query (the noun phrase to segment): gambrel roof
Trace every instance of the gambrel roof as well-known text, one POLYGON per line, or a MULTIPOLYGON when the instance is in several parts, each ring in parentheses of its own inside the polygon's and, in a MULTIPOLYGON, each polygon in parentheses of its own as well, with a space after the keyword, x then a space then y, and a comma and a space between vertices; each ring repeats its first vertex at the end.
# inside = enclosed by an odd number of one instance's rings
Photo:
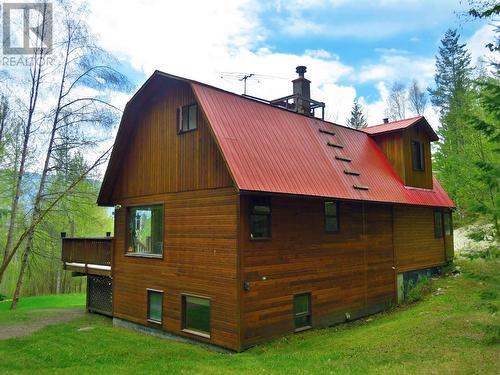
POLYGON ((135 122, 125 120, 131 111, 140 111, 142 101, 146 99, 158 80, 180 80, 190 85, 198 102, 200 110, 207 120, 236 186, 240 192, 259 192, 390 203, 445 207, 454 207, 454 204, 437 180, 433 179, 433 189, 424 189, 405 186, 368 132, 361 131, 293 112, 256 100, 225 91, 205 84, 156 71, 126 106, 114 148, 99 197, 98 204, 111 205, 111 193, 120 161, 120 153, 127 151, 121 143, 135 122))

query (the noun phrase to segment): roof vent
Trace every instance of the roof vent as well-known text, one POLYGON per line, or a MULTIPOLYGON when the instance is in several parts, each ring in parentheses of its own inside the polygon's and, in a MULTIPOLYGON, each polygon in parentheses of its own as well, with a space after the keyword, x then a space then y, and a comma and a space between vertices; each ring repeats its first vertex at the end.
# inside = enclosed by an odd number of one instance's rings
POLYGON ((388 122, 389 124, 389 119, 387 118, 383 118, 383 123, 387 124, 388 122))

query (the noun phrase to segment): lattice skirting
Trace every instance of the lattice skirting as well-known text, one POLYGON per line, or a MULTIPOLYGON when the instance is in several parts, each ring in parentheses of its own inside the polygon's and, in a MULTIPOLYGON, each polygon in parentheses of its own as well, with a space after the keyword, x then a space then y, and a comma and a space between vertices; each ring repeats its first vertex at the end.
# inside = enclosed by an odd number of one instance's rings
POLYGON ((87 309, 90 311, 112 316, 112 281, 111 277, 101 276, 90 276, 89 274, 87 282, 87 309))

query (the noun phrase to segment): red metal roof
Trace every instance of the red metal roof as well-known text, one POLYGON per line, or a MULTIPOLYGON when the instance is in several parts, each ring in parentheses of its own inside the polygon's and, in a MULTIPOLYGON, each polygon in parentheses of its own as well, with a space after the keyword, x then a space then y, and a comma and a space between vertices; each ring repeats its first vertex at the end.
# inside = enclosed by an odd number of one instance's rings
MULTIPOLYGON (((437 180, 433 180, 434 188, 430 190, 405 187, 402 181, 392 168, 376 144, 367 133, 327 122, 295 113, 224 91, 193 81, 189 81, 198 100, 213 130, 214 134, 238 188, 243 191, 278 193, 321 197, 431 206, 454 207, 454 204, 437 180), (359 172, 359 176, 345 174, 345 170, 359 172), (369 190, 355 189, 354 185, 367 186, 369 190), (351 162, 339 160, 338 157, 351 158, 351 162), (329 146, 328 142, 343 146, 343 148, 329 146), (335 135, 318 131, 321 129, 335 133, 335 135)), ((380 126, 392 126, 407 127, 423 118, 414 118, 396 123, 384 124, 380 126)))
POLYGON ((423 115, 397 121, 385 123, 367 127, 361 130, 367 133, 372 135, 376 135, 383 134, 405 129, 418 123, 422 123, 425 127, 428 132, 431 139, 435 141, 439 139, 437 135, 432 128, 425 119, 423 115))

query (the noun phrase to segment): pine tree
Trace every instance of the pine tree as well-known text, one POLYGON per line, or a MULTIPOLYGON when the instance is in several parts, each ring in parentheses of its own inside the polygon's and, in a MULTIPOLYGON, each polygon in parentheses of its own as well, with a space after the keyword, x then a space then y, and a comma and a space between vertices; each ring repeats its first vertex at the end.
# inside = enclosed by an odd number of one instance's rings
POLYGON ((459 44, 459 40, 460 36, 456 30, 448 29, 446 32, 439 48, 439 53, 436 59, 435 89, 430 89, 431 101, 434 106, 439 108, 441 115, 444 115, 450 108, 451 103, 460 101, 460 95, 470 87, 471 81, 471 58, 466 48, 466 44, 459 44))
POLYGON ((367 122, 364 114, 363 111, 362 105, 357 101, 355 101, 352 108, 350 118, 347 119, 347 125, 352 128, 359 129, 361 129, 367 127, 367 122))

